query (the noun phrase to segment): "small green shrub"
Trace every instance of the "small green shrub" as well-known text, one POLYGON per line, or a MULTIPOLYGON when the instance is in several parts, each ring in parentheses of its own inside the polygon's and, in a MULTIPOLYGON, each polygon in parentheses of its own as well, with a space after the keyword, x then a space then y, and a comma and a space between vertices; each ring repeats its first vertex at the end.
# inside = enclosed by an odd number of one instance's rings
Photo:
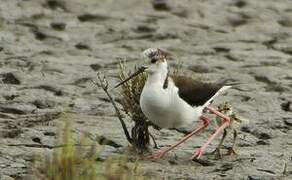
POLYGON ((129 161, 126 157, 119 156, 115 157, 111 157, 104 161, 100 161, 99 154, 98 152, 102 150, 102 146, 99 146, 95 144, 88 145, 88 140, 85 138, 81 140, 81 143, 77 144, 75 141, 75 136, 72 131, 71 123, 69 119, 65 113, 61 119, 64 123, 63 128, 59 132, 59 139, 56 146, 50 156, 41 157, 37 159, 35 163, 33 168, 34 174, 38 179, 49 180, 110 180, 117 180, 140 179, 148 179, 142 175, 142 171, 138 167, 138 163, 129 161))

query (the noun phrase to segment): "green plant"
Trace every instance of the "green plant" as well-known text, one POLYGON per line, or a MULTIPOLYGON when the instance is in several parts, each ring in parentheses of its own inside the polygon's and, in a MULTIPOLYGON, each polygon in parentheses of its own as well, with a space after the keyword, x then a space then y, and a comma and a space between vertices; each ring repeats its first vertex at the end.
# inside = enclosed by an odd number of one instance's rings
POLYGON ((64 122, 63 128, 59 130, 59 139, 53 151, 49 156, 41 157, 35 162, 34 167, 34 174, 38 179, 49 180, 98 180, 102 179, 107 180, 117 180, 140 179, 148 179, 143 176, 137 162, 132 162, 125 157, 122 156, 112 157, 104 161, 99 161, 99 154, 98 152, 102 150, 102 146, 99 146, 94 144, 90 144, 86 138, 83 138, 78 145, 75 141, 75 136, 72 130, 71 123, 68 117, 68 114, 64 114, 61 118, 62 122, 64 122))

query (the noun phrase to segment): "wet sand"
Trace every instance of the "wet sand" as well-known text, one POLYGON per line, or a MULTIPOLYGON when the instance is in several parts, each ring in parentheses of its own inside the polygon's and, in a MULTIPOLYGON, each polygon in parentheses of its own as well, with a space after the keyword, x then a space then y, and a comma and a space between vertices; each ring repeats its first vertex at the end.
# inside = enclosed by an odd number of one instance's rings
MULTIPOLYGON (((229 91, 215 100, 214 106, 228 100, 240 115, 250 120, 250 124, 240 127, 237 147, 238 155, 216 160, 211 156, 204 155, 201 159, 210 162, 207 166, 187 160, 195 149, 199 147, 214 130, 213 124, 205 132, 195 137, 158 162, 140 161, 141 167, 149 174, 166 179, 292 179, 292 90, 292 2, 288 0, 273 1, 227 0, 168 1, 167 10, 155 10, 150 1, 139 1, 129 0, 125 1, 67 0, 9 0, 0 3, 0 76, 1 81, 0 97, 0 179, 9 176, 15 179, 32 179, 30 167, 35 154, 52 151, 57 138, 58 118, 61 112, 68 112, 76 133, 80 135, 86 132, 93 138, 101 135, 121 145, 126 149, 128 145, 112 106, 108 101, 102 90, 92 85, 91 80, 96 80, 96 72, 99 71, 107 75, 111 85, 118 82, 118 62, 125 59, 130 67, 142 62, 140 54, 144 49, 151 47, 159 47, 173 54, 175 60, 170 62, 172 69, 178 61, 183 62, 182 69, 186 74, 210 82, 226 80, 230 82, 240 82, 240 86, 229 91), (287 166, 286 176, 283 176, 283 169, 286 162, 287 166)), ((181 138, 182 134, 168 130, 158 131, 151 129, 160 146, 169 145, 181 138)), ((206 150, 211 153, 219 142, 219 137, 206 150)), ((115 147, 106 146, 111 154, 122 154, 115 147)), ((126 119, 128 127, 132 127, 131 121, 126 119)), ((117 92, 112 93, 119 99, 117 92)))

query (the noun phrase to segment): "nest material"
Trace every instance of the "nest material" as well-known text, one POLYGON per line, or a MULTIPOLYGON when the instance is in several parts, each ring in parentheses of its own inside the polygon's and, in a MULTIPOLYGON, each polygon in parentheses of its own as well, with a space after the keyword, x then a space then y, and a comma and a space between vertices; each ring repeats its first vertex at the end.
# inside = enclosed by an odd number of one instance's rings
MULTIPOLYGON (((148 150, 149 148, 150 140, 150 136, 151 136, 148 130, 148 126, 149 124, 147 120, 147 118, 143 113, 141 109, 139 104, 141 93, 147 78, 147 74, 143 73, 139 75, 138 75, 122 85, 121 88, 120 95, 121 93, 121 102, 123 109, 124 112, 133 120, 135 124, 131 131, 132 144, 136 150, 140 153, 142 153, 148 150)), ((126 79, 131 72, 126 73, 126 70, 124 64, 120 63, 120 80, 122 81, 126 79)), ((137 68, 134 69, 137 70, 137 68)))

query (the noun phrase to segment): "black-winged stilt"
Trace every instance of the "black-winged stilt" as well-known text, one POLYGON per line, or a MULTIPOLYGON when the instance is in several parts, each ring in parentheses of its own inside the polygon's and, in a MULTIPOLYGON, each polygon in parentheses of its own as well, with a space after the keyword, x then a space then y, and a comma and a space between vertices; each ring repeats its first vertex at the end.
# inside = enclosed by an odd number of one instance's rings
POLYGON ((207 127, 210 121, 207 117, 203 115, 205 109, 221 118, 222 122, 214 134, 212 134, 201 148, 197 149, 191 159, 196 158, 200 158, 212 140, 230 124, 230 118, 217 110, 209 106, 217 95, 230 88, 232 86, 226 86, 222 84, 214 84, 193 80, 192 78, 183 76, 170 76, 167 63, 168 53, 157 48, 149 48, 142 53, 149 59, 149 63, 138 71, 122 82, 115 86, 116 88, 133 77, 145 71, 148 73, 148 77, 142 91, 140 99, 140 105, 143 112, 151 122, 162 128, 177 128, 181 126, 201 121, 202 125, 192 131, 178 142, 170 147, 161 149, 155 152, 149 157, 152 159, 159 159, 165 155, 168 152, 188 139, 195 134, 201 131, 207 127))

